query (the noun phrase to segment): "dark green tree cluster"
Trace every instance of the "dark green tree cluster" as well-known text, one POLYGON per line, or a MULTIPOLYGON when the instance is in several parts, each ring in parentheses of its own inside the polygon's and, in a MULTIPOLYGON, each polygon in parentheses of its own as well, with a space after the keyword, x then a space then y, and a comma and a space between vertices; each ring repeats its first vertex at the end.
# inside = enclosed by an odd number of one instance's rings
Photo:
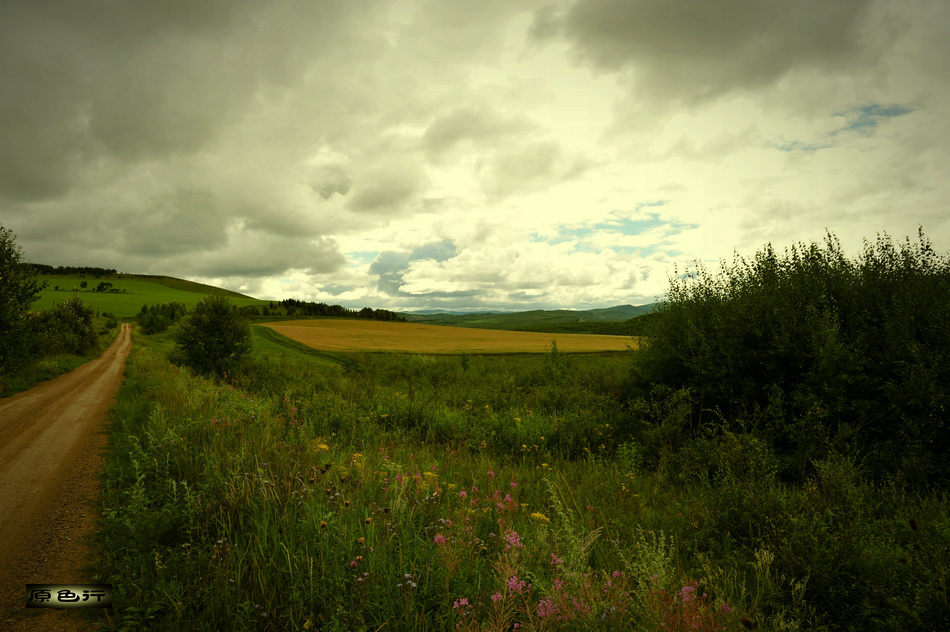
POLYGON ((93 323, 94 310, 83 303, 79 296, 71 295, 53 308, 31 316, 31 357, 40 357, 65 353, 81 355, 95 346, 97 335, 93 323))
MULTIPOLYGON (((339 305, 329 305, 325 303, 316 303, 291 299, 284 299, 277 305, 285 310, 288 315, 305 316, 318 316, 344 318, 362 318, 385 321, 404 321, 404 318, 397 313, 381 309, 374 309, 366 307, 358 311, 345 308, 339 305)), ((275 307, 271 303, 271 308, 275 307)))
POLYGON ((98 278, 105 276, 113 276, 117 274, 116 269, 107 269, 96 267, 80 266, 82 267, 70 266, 52 266, 44 264, 30 264, 35 274, 54 275, 61 275, 66 276, 70 275, 91 276, 98 278))
POLYGON ((182 303, 173 301, 171 303, 152 306, 144 305, 136 317, 136 319, 143 333, 149 335, 166 331, 168 327, 176 322, 187 314, 186 306, 182 303))
POLYGON ((16 242, 16 236, 9 230, 0 225, 0 375, 11 372, 22 366, 29 357, 30 345, 30 331, 29 308, 45 285, 37 282, 31 267, 23 261, 22 249, 16 242))
POLYGON ((244 316, 227 298, 219 296, 209 296, 200 301, 190 315, 183 319, 175 335, 177 347, 174 359, 192 367, 197 373, 221 376, 234 371, 240 359, 251 350, 251 337, 250 328, 244 316))
POLYGON ((916 240, 895 245, 887 235, 865 245, 863 253, 854 261, 844 255, 837 239, 829 233, 824 244, 798 244, 779 255, 768 245, 750 261, 737 257, 715 274, 704 268, 672 280, 668 298, 658 306, 647 345, 635 365, 632 395, 643 400, 660 391, 690 394, 691 428, 738 426, 769 440, 782 462, 782 472, 787 478, 802 480, 815 460, 833 451, 858 457, 874 477, 898 473, 908 481, 923 485, 950 480, 950 426, 950 258, 936 254, 921 230, 916 240))

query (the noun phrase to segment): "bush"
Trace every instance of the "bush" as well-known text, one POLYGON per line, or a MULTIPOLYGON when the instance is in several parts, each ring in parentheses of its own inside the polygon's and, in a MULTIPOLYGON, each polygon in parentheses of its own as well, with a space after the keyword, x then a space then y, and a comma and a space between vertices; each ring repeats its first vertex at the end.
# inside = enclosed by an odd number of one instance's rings
POLYGON ((84 304, 79 296, 73 295, 58 303, 54 308, 33 316, 31 323, 32 335, 31 354, 34 358, 60 354, 72 354, 81 355, 93 348, 98 340, 93 321, 94 309, 84 304))
POLYGON ((16 243, 14 234, 0 225, 0 375, 14 371, 29 360, 28 311, 31 305, 45 285, 37 283, 32 267, 22 262, 22 250, 16 243))
POLYGON ((191 315, 184 319, 174 337, 178 346, 177 351, 183 363, 190 366, 199 373, 222 376, 229 371, 233 371, 238 361, 251 350, 251 337, 250 328, 245 318, 227 298, 216 296, 209 296, 198 303, 191 315))
POLYGON ((897 469, 906 482, 919 485, 950 479, 950 464, 937 456, 950 452, 946 417, 950 409, 950 328, 950 258, 937 256, 921 231, 918 241, 895 246, 887 236, 866 244, 863 254, 854 261, 845 257, 836 238, 829 233, 824 246, 797 244, 780 257, 769 244, 750 261, 737 257, 716 276, 704 268, 672 279, 668 298, 659 304, 649 339, 634 369, 632 395, 645 398, 657 383, 673 389, 691 388, 694 416, 708 410, 770 440, 780 459, 782 476, 800 481, 811 472, 811 461, 826 457, 831 449, 859 455, 875 478, 897 469))

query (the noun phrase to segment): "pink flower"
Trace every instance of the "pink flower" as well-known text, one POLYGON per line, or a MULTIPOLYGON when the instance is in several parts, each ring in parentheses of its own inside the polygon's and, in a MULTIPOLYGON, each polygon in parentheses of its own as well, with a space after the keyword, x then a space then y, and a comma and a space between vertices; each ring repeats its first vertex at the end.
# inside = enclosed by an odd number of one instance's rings
POLYGON ((434 541, 437 546, 440 546, 446 542, 447 542, 447 538, 440 533, 435 536, 434 541))
POLYGON ((467 496, 467 492, 463 491, 462 490, 459 494, 459 497, 462 498, 466 498, 467 496))
POLYGON ((731 612, 731 609, 729 605, 725 603, 722 606, 722 610, 726 612, 731 612))
POLYGON ((469 606, 469 602, 467 598, 462 598, 454 602, 453 606, 456 610, 457 609, 461 607, 465 607, 469 606))
POLYGON ((510 485, 512 489, 517 487, 517 483, 514 481, 512 481, 510 485))
POLYGON ((502 596, 500 592, 495 592, 491 597, 491 598, 493 602, 497 602, 501 600, 502 596))
POLYGON ((520 580, 516 575, 511 577, 508 581, 508 588, 510 593, 514 594, 518 594, 525 590, 526 586, 526 581, 520 580))
POLYGON ((489 477, 493 479, 495 475, 493 471, 491 470, 490 469, 487 473, 489 477))

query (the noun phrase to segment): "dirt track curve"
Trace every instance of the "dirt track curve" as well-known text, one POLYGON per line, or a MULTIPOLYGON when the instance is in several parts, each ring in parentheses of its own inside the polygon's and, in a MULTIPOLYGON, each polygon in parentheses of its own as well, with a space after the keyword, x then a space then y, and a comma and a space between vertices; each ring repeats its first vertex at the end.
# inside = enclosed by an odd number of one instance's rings
POLYGON ((105 429, 106 414, 122 382, 125 362, 131 348, 131 324, 123 324, 118 337, 101 356, 64 375, 0 402, 0 629, 9 631, 30 630, 82 630, 83 619, 62 609, 25 609, 25 585, 29 583, 91 584, 91 578, 83 574, 82 567, 88 563, 86 537, 94 531, 95 515, 90 503, 98 494, 98 473, 101 469, 101 451, 107 440, 105 429))

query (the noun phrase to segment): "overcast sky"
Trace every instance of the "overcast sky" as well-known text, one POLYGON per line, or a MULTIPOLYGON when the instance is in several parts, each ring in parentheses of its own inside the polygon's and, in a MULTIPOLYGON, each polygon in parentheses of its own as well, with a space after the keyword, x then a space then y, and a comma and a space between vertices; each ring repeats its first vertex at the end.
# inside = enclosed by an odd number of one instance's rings
POLYGON ((475 309, 585 308, 650 303, 665 291, 674 267, 753 254, 768 242, 780 251, 794 243, 820 241, 830 229, 852 256, 883 231, 900 241, 923 230, 941 254, 950 251, 950 34, 950 2, 943 0, 152 0, 0 0, 0 224, 14 231, 29 261, 54 265, 91 265, 199 280, 267 299, 292 297, 356 307, 475 309))

